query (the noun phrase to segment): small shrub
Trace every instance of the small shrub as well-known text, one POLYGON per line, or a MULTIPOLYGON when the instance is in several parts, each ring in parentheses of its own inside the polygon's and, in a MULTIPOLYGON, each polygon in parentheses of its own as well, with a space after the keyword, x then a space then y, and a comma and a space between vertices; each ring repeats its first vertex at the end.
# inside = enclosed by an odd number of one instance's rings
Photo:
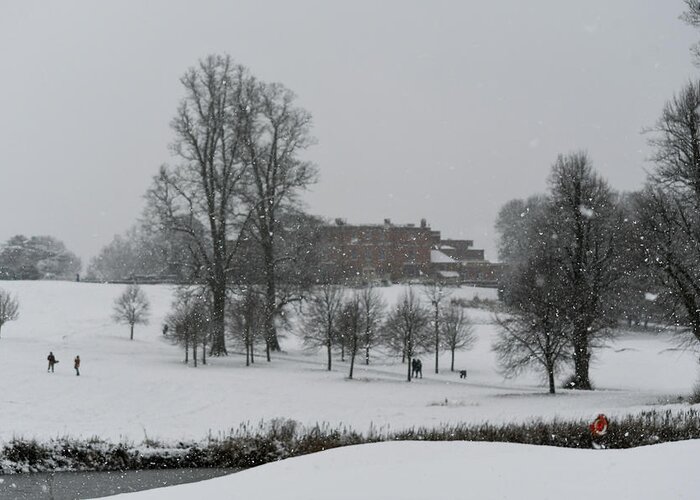
POLYGON ((15 438, 10 441, 3 449, 3 455, 7 460, 20 463, 33 464, 45 459, 50 455, 49 451, 35 440, 23 440, 15 438))
MULTIPOLYGON (((204 444, 178 442, 175 446, 137 450, 132 443, 111 444, 94 438, 82 441, 64 438, 44 444, 31 440, 14 439, 4 446, 0 455, 1 472, 68 470, 95 470, 168 469, 190 467, 220 467, 244 469, 287 458, 349 445, 387 441, 415 440, 420 441, 460 441, 505 442, 575 448, 591 448, 592 444, 587 421, 549 421, 533 420, 529 422, 497 425, 486 423, 475 425, 464 424, 411 428, 395 432, 378 431, 374 429, 366 436, 346 427, 330 427, 326 423, 307 428, 292 420, 281 419, 251 427, 248 423, 216 439, 210 435, 204 444)), ((635 415, 610 420, 606 440, 607 448, 628 448, 664 442, 700 438, 700 413, 692 408, 685 411, 645 412, 635 415)))

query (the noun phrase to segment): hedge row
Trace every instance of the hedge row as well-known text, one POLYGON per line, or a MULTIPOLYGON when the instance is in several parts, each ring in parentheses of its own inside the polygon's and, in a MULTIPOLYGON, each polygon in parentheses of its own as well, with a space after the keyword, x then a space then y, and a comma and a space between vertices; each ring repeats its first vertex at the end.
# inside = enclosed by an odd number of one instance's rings
MULTIPOLYGON (((370 432, 364 435, 343 427, 332 428, 327 425, 304 427, 292 420, 276 420, 266 424, 262 423, 253 428, 247 424, 218 438, 211 437, 200 443, 180 443, 170 446, 157 442, 147 441, 138 445, 124 442, 116 444, 96 438, 85 440, 62 438, 45 443, 16 438, 4 445, 0 454, 0 473, 52 471, 91 471, 217 467, 245 469, 270 462, 348 445, 387 441, 419 440, 428 441, 476 441, 505 442, 575 448, 591 448, 592 444, 587 421, 534 421, 523 423, 466 425, 445 425, 435 428, 420 427, 396 432, 370 432)), ((684 411, 648 411, 632 416, 611 420, 606 438, 608 448, 627 448, 665 442, 700 438, 700 416, 697 410, 689 409, 684 411)))

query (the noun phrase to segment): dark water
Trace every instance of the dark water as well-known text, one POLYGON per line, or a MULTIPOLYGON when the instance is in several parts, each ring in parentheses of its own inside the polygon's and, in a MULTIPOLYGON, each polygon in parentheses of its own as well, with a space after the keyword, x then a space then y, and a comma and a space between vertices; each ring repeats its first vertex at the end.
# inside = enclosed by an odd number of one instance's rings
POLYGON ((0 475, 0 500, 10 500, 49 499, 62 500, 85 499, 131 492, 204 480, 236 472, 232 469, 174 469, 170 470, 151 470, 116 472, 70 472, 0 475))

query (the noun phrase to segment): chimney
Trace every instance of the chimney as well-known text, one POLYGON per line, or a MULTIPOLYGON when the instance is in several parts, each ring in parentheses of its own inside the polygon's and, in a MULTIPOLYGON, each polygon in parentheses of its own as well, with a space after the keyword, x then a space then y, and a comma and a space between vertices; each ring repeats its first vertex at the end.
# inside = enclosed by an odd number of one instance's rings
POLYGON ((423 228, 427 228, 427 220, 424 218, 422 218, 420 222, 420 227, 423 228))

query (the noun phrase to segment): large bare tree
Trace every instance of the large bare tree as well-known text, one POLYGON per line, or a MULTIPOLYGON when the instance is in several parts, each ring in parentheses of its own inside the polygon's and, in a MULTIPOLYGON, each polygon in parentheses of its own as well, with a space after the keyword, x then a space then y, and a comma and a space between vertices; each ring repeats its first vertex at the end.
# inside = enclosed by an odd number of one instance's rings
POLYGON ((211 55, 200 61, 198 65, 188 70, 181 79, 185 94, 171 123, 175 136, 171 148, 179 163, 173 166, 162 166, 147 194, 150 216, 159 222, 163 230, 184 234, 189 252, 211 294, 212 312, 212 331, 211 354, 226 355, 224 323, 228 280, 232 277, 232 262, 235 256, 240 234, 249 213, 243 198, 243 184, 248 165, 243 158, 245 111, 249 101, 248 90, 255 80, 243 66, 235 65, 229 56, 211 55))
POLYGON ((645 258, 657 284, 673 298, 673 303, 684 313, 682 321, 687 324, 695 339, 700 340, 700 237, 700 81, 689 83, 666 104, 658 121, 650 131, 650 143, 654 150, 652 158, 656 168, 651 173, 646 188, 636 196, 637 219, 643 238, 640 242, 645 253, 645 258))
POLYGON ((589 373, 591 350, 597 338, 608 332, 608 327, 616 323, 615 298, 624 270, 619 258, 621 249, 617 240, 622 231, 623 218, 617 204, 617 196, 600 176, 596 174, 586 153, 578 152, 559 156, 553 167, 549 180, 550 188, 550 202, 547 207, 550 230, 539 238, 554 238, 557 243, 556 265, 560 271, 561 286, 567 291, 563 296, 567 298, 566 313, 571 323, 571 342, 573 347, 574 377, 572 389, 592 389, 589 373))
POLYGON ((245 118, 242 122, 244 138, 243 156, 247 166, 246 198, 251 214, 249 232, 259 246, 261 252, 263 276, 266 288, 266 299, 264 311, 265 337, 271 349, 280 350, 276 332, 275 318, 290 297, 279 293, 280 264, 291 257, 277 253, 282 212, 296 207, 298 193, 316 180, 317 170, 313 164, 300 158, 300 154, 315 141, 310 135, 311 115, 295 104, 296 95, 279 83, 270 84, 252 80, 246 80, 246 94, 249 98, 239 112, 245 118))
MULTIPOLYGON (((681 19, 685 21, 688 24, 697 28, 700 28, 700 0, 684 0, 688 9, 681 15, 681 19)), ((700 66, 700 43, 696 43, 691 48, 691 52, 693 55, 694 61, 693 61, 696 66, 700 66)))
MULTIPOLYGON (((615 323, 620 284, 626 267, 622 261, 621 235, 625 226, 617 195, 594 170, 586 153, 577 152, 558 157, 552 168, 549 180, 549 193, 542 197, 532 197, 524 202, 511 202, 502 209, 496 226, 500 234, 501 256, 505 257, 513 270, 534 265, 542 251, 551 256, 555 274, 550 276, 550 281, 566 291, 559 296, 567 323, 566 330, 570 336, 573 351, 574 373, 572 388, 592 389, 589 372, 592 349, 599 344, 598 340, 609 332, 609 327, 615 323)), ((517 274, 506 275, 505 289, 518 284, 512 280, 517 274)))

